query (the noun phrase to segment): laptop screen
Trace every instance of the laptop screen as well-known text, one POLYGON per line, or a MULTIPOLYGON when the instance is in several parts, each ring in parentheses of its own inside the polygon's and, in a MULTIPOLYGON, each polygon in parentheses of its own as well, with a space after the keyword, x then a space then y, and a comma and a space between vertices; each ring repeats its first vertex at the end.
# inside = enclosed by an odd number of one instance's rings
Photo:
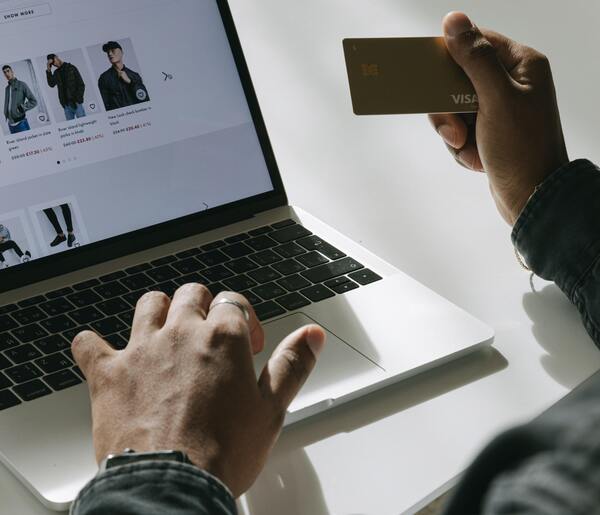
POLYGON ((4 112, 0 119, 0 269, 20 266, 34 260, 265 193, 274 189, 216 1, 208 0, 46 0, 22 2, 0 1, 0 85, 0 103, 4 112))

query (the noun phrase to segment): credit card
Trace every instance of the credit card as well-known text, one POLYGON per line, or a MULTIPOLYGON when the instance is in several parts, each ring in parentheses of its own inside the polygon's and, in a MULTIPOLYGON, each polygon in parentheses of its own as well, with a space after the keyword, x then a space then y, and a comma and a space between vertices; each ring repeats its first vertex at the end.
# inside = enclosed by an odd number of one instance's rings
POLYGON ((453 59, 449 53, 442 37, 420 37, 416 38, 376 38, 344 39, 343 43, 354 113, 360 115, 476 112, 478 108, 478 99, 472 84, 463 70, 453 59))

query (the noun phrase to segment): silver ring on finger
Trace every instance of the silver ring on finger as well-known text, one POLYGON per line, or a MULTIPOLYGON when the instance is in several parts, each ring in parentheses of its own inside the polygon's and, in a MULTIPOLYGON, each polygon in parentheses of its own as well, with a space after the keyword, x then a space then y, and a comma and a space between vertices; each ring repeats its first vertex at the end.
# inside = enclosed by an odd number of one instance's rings
POLYGON ((240 309, 242 312, 246 321, 249 322, 250 316, 248 309, 241 303, 237 301, 229 299, 221 299, 213 305, 210 309, 210 311, 219 306, 227 304, 232 305, 240 309))

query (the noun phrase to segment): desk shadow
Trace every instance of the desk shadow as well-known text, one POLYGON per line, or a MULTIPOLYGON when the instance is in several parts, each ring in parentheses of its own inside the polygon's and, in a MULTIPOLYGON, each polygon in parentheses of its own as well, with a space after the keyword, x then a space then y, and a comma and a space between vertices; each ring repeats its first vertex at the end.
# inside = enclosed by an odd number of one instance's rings
POLYGON ((502 370, 508 365, 507 360, 493 347, 476 352, 359 399, 333 409, 287 428, 282 435, 265 468, 255 484, 245 497, 248 509, 247 515, 271 515, 276 512, 288 515, 330 515, 318 476, 304 448, 314 443, 340 433, 347 433, 371 424, 502 370))
POLYGON ((552 378, 562 385, 571 389, 580 384, 583 378, 587 377, 597 371, 600 361, 600 353, 587 333, 583 325, 580 314, 575 307, 558 287, 552 284, 544 287, 541 291, 527 292, 523 297, 523 305, 526 312, 533 323, 532 332, 536 340, 548 354, 541 358, 542 365, 552 378))

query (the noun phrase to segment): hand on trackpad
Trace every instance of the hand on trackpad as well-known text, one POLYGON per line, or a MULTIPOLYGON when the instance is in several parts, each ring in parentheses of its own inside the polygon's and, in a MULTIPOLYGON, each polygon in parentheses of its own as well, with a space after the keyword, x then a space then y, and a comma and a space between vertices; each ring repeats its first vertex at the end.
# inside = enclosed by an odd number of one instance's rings
POLYGON ((265 348, 259 355, 255 356, 255 372, 259 373, 277 346, 284 338, 297 329, 306 325, 315 324, 321 325, 327 334, 327 342, 314 370, 299 394, 290 406, 289 411, 293 412, 324 400, 337 398, 353 387, 362 376, 377 374, 384 372, 372 362, 336 336, 323 326, 319 322, 301 313, 296 313, 275 321, 265 324, 265 348))

